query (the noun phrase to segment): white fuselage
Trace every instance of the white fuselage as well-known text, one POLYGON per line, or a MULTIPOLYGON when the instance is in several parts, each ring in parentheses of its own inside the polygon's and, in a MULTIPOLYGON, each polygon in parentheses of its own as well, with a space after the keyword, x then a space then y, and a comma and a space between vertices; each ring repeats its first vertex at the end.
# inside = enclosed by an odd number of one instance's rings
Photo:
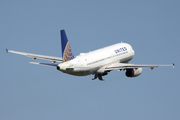
POLYGON ((134 51, 130 45, 126 43, 120 43, 116 44, 106 47, 90 52, 86 53, 82 53, 78 56, 77 56, 72 60, 65 62, 59 64, 58 66, 60 71, 64 72, 65 73, 78 76, 83 76, 98 73, 103 73, 106 67, 111 64, 116 63, 126 63, 131 60, 134 56, 134 51))

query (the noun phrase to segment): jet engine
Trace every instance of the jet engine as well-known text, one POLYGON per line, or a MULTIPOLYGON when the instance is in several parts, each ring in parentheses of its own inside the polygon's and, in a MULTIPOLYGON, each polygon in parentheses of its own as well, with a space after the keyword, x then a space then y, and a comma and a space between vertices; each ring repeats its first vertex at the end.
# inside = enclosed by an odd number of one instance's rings
POLYGON ((142 72, 142 68, 136 68, 134 69, 126 69, 126 73, 125 73, 127 77, 135 77, 139 76, 142 72))

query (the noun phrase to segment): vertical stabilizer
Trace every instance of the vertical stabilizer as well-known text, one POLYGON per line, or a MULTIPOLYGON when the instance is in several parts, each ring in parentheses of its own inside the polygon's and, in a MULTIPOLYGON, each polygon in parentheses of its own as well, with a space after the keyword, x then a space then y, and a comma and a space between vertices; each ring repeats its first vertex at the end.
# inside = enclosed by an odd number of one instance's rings
POLYGON ((66 35, 65 30, 62 30, 60 31, 61 35, 61 40, 62 52, 63 62, 71 60, 75 57, 74 56, 71 49, 69 42, 66 35))

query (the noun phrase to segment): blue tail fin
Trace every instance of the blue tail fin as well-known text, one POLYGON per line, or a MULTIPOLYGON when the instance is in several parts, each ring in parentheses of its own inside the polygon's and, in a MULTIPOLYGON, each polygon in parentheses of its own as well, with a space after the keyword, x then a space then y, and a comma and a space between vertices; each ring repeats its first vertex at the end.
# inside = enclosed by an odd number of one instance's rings
POLYGON ((62 30, 60 31, 61 35, 61 39, 62 51, 63 62, 71 60, 75 57, 74 56, 70 47, 70 45, 67 38, 65 31, 66 30, 62 30))

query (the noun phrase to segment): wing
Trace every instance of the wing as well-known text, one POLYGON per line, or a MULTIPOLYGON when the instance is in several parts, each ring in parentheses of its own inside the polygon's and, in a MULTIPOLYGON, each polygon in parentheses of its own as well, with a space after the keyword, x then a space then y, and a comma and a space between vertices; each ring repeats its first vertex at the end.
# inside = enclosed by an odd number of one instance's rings
POLYGON ((24 55, 28 57, 32 57, 33 61, 34 60, 37 58, 47 60, 52 61, 52 63, 58 62, 62 62, 62 58, 60 57, 47 56, 43 55, 33 54, 29 53, 21 52, 10 50, 8 50, 6 49, 7 54, 8 52, 17 54, 24 55))
POLYGON ((115 63, 113 64, 112 64, 106 67, 106 70, 112 70, 119 69, 117 70, 124 69, 139 68, 150 68, 150 70, 151 70, 156 67, 165 66, 171 66, 175 67, 175 64, 167 65, 149 65, 135 64, 120 63, 115 63))

